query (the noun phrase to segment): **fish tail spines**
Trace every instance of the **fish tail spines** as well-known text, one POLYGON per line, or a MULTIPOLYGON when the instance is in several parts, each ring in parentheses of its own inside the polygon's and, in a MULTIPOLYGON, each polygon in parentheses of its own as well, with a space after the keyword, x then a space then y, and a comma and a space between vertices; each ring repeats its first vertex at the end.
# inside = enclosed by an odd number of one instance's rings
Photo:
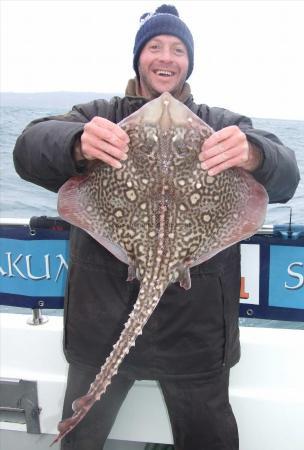
POLYGON ((157 286, 149 288, 145 283, 144 279, 137 299, 122 332, 118 340, 114 345, 111 353, 102 367, 100 372, 101 378, 95 380, 97 385, 93 388, 101 389, 104 383, 104 378, 107 377, 111 379, 114 374, 116 374, 121 363, 130 350, 134 346, 137 337, 142 334, 143 328, 149 318, 157 305, 162 294, 168 284, 166 281, 165 286, 157 286))
POLYGON ((58 426, 59 433, 52 445, 60 440, 76 427, 96 401, 100 398, 110 384, 112 379, 117 373, 119 367, 123 360, 130 350, 135 344, 136 339, 142 332, 144 326, 159 302, 161 296, 168 284, 165 276, 161 276, 162 281, 158 286, 153 282, 151 287, 148 283, 148 279, 144 277, 137 299, 121 334, 119 338, 113 347, 112 351, 101 368, 100 372, 96 376, 89 389, 87 394, 75 400, 72 406, 74 413, 71 417, 60 422, 58 426))

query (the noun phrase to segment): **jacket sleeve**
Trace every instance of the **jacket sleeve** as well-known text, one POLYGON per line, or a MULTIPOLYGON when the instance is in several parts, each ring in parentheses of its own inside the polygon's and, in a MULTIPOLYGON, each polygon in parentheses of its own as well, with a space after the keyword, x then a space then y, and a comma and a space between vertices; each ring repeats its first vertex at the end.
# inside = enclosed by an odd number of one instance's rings
POLYGON ((109 102, 103 100, 81 105, 75 106, 71 111, 63 115, 45 117, 31 122, 17 139, 13 153, 14 164, 17 172, 21 178, 50 190, 56 192, 66 180, 73 176, 78 175, 84 172, 85 168, 77 165, 74 160, 72 153, 76 139, 82 134, 85 123, 89 121, 96 115, 101 115, 106 116, 109 108, 109 102))
POLYGON ((252 124, 252 122, 248 117, 236 114, 227 110, 220 108, 208 108, 206 112, 208 118, 208 122, 216 131, 227 126, 236 125, 246 134, 248 140, 257 146, 262 153, 262 163, 260 167, 251 174, 267 189, 270 203, 284 203, 291 199, 294 194, 299 182, 300 178, 299 170, 297 164, 294 151, 283 144, 278 137, 271 133, 263 130, 255 129, 252 124))

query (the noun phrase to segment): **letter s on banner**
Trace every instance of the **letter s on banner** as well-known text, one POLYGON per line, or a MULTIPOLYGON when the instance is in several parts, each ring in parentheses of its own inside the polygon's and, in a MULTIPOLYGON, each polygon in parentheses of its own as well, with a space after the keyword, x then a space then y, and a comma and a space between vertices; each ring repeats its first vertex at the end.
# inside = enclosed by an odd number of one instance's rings
POLYGON ((292 262, 288 267, 287 271, 290 276, 298 280, 298 283, 292 286, 288 285, 286 281, 285 280, 284 287, 287 289, 293 290, 298 289, 304 286, 304 278, 303 274, 300 273, 293 270, 294 266, 304 267, 302 262, 292 262))

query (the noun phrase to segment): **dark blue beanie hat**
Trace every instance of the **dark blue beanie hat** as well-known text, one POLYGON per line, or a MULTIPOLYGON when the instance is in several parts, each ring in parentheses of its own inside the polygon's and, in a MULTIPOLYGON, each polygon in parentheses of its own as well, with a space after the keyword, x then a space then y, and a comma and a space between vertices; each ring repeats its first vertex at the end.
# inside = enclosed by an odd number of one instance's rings
POLYGON ((142 49, 149 40, 158 35, 172 35, 178 37, 186 46, 188 54, 189 64, 187 78, 191 75, 193 68, 194 60, 194 44, 192 35, 189 29, 183 21, 179 17, 178 11, 174 6, 166 5, 165 4, 161 6, 152 14, 147 13, 141 16, 142 23, 136 35, 133 53, 133 67, 139 79, 138 66, 138 62, 142 49))

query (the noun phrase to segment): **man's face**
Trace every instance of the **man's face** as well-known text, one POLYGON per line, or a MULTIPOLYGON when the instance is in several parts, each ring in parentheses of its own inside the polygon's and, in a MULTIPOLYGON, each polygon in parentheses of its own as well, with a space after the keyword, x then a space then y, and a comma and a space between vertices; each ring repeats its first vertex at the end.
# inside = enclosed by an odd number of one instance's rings
POLYGON ((140 79, 141 92, 143 96, 150 99, 158 97, 162 93, 167 91, 176 97, 180 94, 187 76, 189 61, 186 47, 180 39, 174 36, 168 35, 159 35, 148 41, 141 52, 139 60, 138 68, 140 79))

